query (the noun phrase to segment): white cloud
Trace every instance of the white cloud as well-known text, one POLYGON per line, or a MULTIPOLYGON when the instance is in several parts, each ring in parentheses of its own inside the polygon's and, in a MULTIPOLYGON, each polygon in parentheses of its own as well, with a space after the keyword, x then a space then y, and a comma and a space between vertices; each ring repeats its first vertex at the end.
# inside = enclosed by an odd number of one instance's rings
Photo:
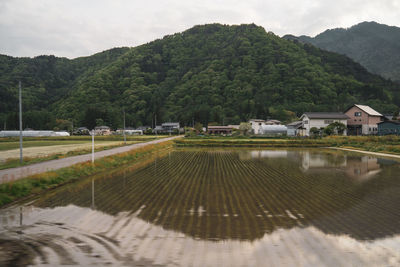
POLYGON ((274 1, 250 0, 246 1, 230 0, 196 0, 192 1, 170 0, 159 1, 153 0, 143 1, 131 0, 71 0, 67 1, 57 0, 2 0, 0 4, 0 53, 16 56, 33 56, 43 54, 54 54, 58 56, 74 57, 88 55, 117 46, 134 46, 151 41, 164 35, 182 31, 195 25, 215 22, 228 24, 255 23, 279 35, 290 33, 297 35, 303 34, 314 35, 323 31, 328 28, 343 27, 348 27, 363 21, 374 21, 391 25, 400 26, 400 18, 397 13, 400 8, 400 0, 346 0, 329 1, 325 0, 306 0, 300 1, 288 0, 274 1))

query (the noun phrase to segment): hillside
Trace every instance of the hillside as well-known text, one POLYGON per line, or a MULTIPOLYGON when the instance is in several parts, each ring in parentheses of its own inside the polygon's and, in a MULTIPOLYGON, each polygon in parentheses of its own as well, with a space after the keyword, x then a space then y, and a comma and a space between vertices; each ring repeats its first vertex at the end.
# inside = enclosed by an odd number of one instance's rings
POLYGON ((399 86, 378 76, 369 73, 357 63, 344 56, 321 50, 310 45, 287 41, 255 25, 228 26, 217 24, 194 27, 184 32, 171 35, 137 47, 109 50, 90 57, 71 60, 52 57, 40 57, 32 59, 4 57, 0 58, 2 99, 7 96, 7 106, 0 111, 7 120, 8 128, 16 127, 16 76, 22 75, 26 99, 24 107, 26 116, 32 115, 33 111, 46 113, 49 118, 32 116, 39 121, 28 126, 34 128, 56 118, 73 119, 75 125, 93 127, 97 118, 101 118, 107 124, 115 128, 122 125, 122 109, 126 109, 127 126, 152 125, 154 121, 179 121, 186 126, 197 120, 201 122, 235 123, 255 117, 264 118, 268 116, 284 120, 289 119, 295 113, 300 114, 305 111, 333 111, 342 110, 354 103, 368 104, 382 112, 394 112, 400 103, 399 86))
MULTIPOLYGON (((312 38, 307 36, 301 36, 297 38, 303 42, 310 43, 322 49, 346 55, 362 65, 369 71, 373 73, 378 74, 388 79, 400 82, 400 28, 372 22, 364 22, 347 29, 338 28, 326 31, 312 38)), ((283 38, 292 39, 298 39, 293 36, 288 35, 283 38)))

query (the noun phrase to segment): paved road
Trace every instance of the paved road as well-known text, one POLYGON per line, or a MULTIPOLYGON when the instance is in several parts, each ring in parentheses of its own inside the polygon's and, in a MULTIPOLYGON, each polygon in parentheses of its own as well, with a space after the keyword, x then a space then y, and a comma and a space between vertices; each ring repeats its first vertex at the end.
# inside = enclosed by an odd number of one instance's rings
MULTIPOLYGON (((79 163, 85 162, 91 160, 91 154, 87 154, 60 159, 52 160, 40 163, 14 168, 0 170, 0 184, 11 181, 13 181, 32 175, 66 167, 79 163)), ((95 154, 95 159, 97 159, 108 156, 125 152, 142 147, 149 145, 167 141, 183 137, 181 136, 174 136, 172 137, 159 139, 148 142, 135 144, 111 149, 97 152, 95 154)))

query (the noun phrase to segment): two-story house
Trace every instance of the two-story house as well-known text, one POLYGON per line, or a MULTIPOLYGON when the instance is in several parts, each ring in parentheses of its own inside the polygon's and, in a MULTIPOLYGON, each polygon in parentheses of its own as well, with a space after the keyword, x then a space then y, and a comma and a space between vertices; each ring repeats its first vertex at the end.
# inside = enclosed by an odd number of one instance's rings
POLYGON ((349 135, 365 135, 378 134, 378 123, 383 121, 383 115, 370 107, 365 105, 359 105, 355 104, 346 110, 345 113, 349 118, 347 122, 349 135))
MULTIPOLYGON (((305 134, 306 136, 310 136, 310 129, 314 127, 320 130, 322 130, 326 127, 332 123, 337 122, 343 123, 346 127, 348 118, 344 113, 338 112, 306 112, 299 118, 302 122, 303 127, 305 130, 305 134)), ((345 129, 343 135, 347 134, 345 129)))

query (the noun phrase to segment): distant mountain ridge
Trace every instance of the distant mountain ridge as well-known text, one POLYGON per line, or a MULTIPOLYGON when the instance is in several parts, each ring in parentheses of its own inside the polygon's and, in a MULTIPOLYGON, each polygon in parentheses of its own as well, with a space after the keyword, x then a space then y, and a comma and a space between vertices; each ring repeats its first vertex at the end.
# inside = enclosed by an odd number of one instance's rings
POLYGON ((173 34, 137 47, 112 49, 87 57, 70 60, 53 56, 43 56, 32 58, 17 58, 0 56, 0 130, 5 123, 8 129, 18 129, 18 80, 22 81, 23 93, 24 127, 36 129, 53 129, 57 124, 57 120, 73 120, 75 126, 94 127, 98 119, 114 129, 122 126, 122 110, 126 111, 126 126, 154 125, 155 122, 178 121, 183 125, 192 125, 194 121, 206 125, 210 122, 236 124, 251 118, 273 118, 286 121, 306 111, 341 111, 355 103, 367 104, 379 111, 393 113, 400 104, 400 85, 368 72, 364 67, 345 56, 319 49, 312 45, 288 41, 254 24, 234 25, 208 24, 193 27, 183 32, 173 34))
POLYGON ((378 22, 362 22, 347 29, 339 28, 327 30, 313 38, 308 36, 302 36, 298 37, 291 35, 287 35, 282 38, 290 40, 297 40, 305 43, 309 43, 325 50, 346 55, 363 66, 369 71, 395 81, 400 82, 400 28, 377 23, 378 22))

